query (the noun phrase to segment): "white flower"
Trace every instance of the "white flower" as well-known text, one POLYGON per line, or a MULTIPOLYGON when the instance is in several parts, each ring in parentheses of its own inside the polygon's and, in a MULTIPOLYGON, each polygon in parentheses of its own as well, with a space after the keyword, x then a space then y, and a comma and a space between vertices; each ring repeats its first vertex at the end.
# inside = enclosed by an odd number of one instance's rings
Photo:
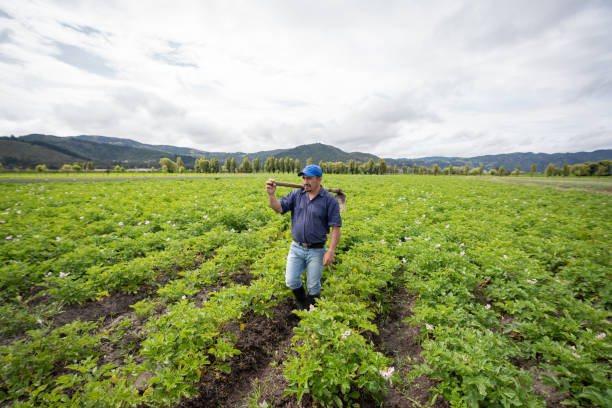
POLYGON ((485 306, 485 310, 486 308, 487 310, 491 308, 491 305, 490 304, 486 304, 485 306))
POLYGON ((532 285, 536 284, 537 283, 537 279, 533 279, 533 280, 528 279, 527 282, 532 285))
POLYGON ((60 278, 65 278, 71 273, 66 273, 60 272, 59 275, 60 278))
POLYGON ((428 241, 431 239, 428 237, 423 239, 425 240, 423 241, 428 241))
POLYGON ((461 356, 464 362, 468 362, 468 358, 465 356, 463 355, 461 356))
POLYGON ((137 226, 138 224, 139 226, 142 225, 142 222, 138 222, 137 226))
POLYGON ((169 224, 171 224, 171 221, 169 220, 166 222, 169 224))
POLYGON ((407 241, 412 241, 412 237, 405 237, 403 238, 407 241))
POLYGON ((62 240, 61 239, 58 235, 56 238, 57 243, 58 242, 62 240))
POLYGON ((385 244, 386 242, 384 239, 380 241, 381 244, 385 244))
POLYGON ((402 258, 402 262, 404 265, 407 261, 405 258, 402 258))
POLYGON ((460 247, 464 247, 464 243, 460 243, 459 246, 460 247))
POLYGON ((461 251, 460 254, 460 256, 464 256, 465 255, 465 251, 461 251))
POLYGON ((416 222, 415 220, 415 224, 417 225, 420 225, 421 223, 421 222, 417 220, 416 222))
POLYGON ((442 247, 441 246, 441 244, 437 244, 433 247, 438 248, 442 247))
POLYGON ((503 255, 504 259, 508 259, 508 256, 507 255, 503 255))
POLYGON ((11 235, 9 235, 4 239, 8 240, 12 240, 13 236, 11 235))
POLYGON ((123 222, 119 222, 118 224, 119 226, 123 226, 125 224, 123 222))
POLYGON ((576 358, 578 359, 582 357, 575 352, 573 352, 572 355, 576 358))
POLYGON ((309 308, 309 312, 312 312, 316 310, 314 309, 316 309, 314 305, 311 304, 309 308))
POLYGON ((81 220, 85 218, 84 216, 80 216, 79 219, 81 219, 81 220))
POLYGON ((169 236, 166 240, 166 241, 170 241, 170 240, 169 236))
POLYGON ((450 227, 450 225, 446 225, 445 228, 445 229, 449 229, 450 227))
POLYGON ((17 210, 17 212, 16 210, 17 214, 21 214, 21 210, 17 210))
POLYGON ((387 380, 391 378, 391 377, 394 372, 394 367, 388 367, 390 368, 383 369, 379 371, 380 375, 387 380))
POLYGON ((423 213, 422 218, 426 218, 426 214, 424 214, 423 213))
POLYGON ((48 277, 52 275, 52 272, 50 271, 45 275, 48 277))
POLYGON ((149 225, 150 222, 147 220, 145 220, 145 225, 149 225))
POLYGON ((342 335, 342 339, 344 340, 345 339, 349 336, 351 335, 351 331, 350 330, 346 330, 342 335))
POLYGON ((203 215, 203 219, 209 219, 209 216, 207 215, 203 215))
POLYGON ((606 338, 606 333, 602 332, 603 333, 600 333, 595 337, 597 340, 601 340, 605 338, 606 338))
POLYGON ((434 326, 430 325, 431 324, 426 324, 426 329, 430 331, 434 330, 434 326))
POLYGON ((180 298, 183 300, 187 299, 186 298, 186 296, 184 295, 180 298))

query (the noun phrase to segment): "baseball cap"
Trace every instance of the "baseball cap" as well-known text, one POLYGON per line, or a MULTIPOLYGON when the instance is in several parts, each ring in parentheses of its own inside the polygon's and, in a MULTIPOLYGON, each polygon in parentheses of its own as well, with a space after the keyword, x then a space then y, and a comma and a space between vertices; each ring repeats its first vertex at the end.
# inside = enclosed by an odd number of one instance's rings
POLYGON ((315 176, 322 177, 322 169, 317 165, 307 165, 303 170, 298 173, 298 176, 304 176, 302 175, 311 176, 315 176))

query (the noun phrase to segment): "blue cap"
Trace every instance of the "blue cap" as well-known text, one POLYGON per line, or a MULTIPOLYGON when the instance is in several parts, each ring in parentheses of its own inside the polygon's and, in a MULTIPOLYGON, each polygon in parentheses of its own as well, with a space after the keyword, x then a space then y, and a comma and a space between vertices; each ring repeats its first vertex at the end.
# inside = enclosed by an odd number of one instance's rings
POLYGON ((315 176, 322 177, 322 169, 317 165, 307 165, 303 170, 298 173, 298 176, 304 176, 302 175, 309 176, 315 176))

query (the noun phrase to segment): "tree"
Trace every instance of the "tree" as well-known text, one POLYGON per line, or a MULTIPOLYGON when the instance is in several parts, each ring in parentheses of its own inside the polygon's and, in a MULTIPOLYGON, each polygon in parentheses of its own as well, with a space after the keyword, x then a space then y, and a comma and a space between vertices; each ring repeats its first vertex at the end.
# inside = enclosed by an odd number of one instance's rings
POLYGON ((242 173, 251 173, 252 171, 251 163, 250 162, 247 157, 244 157, 244 158, 239 168, 239 171, 242 173))
POLYGON ((530 175, 532 176, 537 172, 537 168, 536 164, 532 164, 530 170, 530 175))
POLYGON ((311 165, 314 163, 312 158, 310 157, 308 158, 307 158, 306 162, 306 166, 311 165))
POLYGON ((439 175, 441 172, 441 170, 439 166, 437 165, 439 164, 434 164, 433 169, 433 174, 435 175, 439 175))
POLYGON ((64 172, 68 172, 73 171, 72 165, 68 164, 64 164, 61 168, 60 170, 64 172))
POLYGON ((467 176, 469 173, 469 165, 466 164, 464 168, 464 170, 463 174, 467 176))
POLYGON ((229 157, 225 159, 223 167, 225 172, 229 172, 230 171, 231 161, 229 157))
POLYGON ((79 172, 80 172, 82 168, 80 164, 76 162, 74 164, 73 162, 72 168, 74 171, 79 172))
POLYGON ((598 165, 596 175, 599 176, 609 176, 610 174, 610 166, 612 162, 611 160, 603 160, 598 162, 598 165))
POLYGON ((125 172, 125 168, 121 167, 123 166, 117 165, 114 167, 114 171, 117 172, 123 172, 121 173, 125 172))
POLYGON ((210 171, 210 161, 205 158, 204 158, 200 160, 196 169, 203 173, 209 173, 210 171))
POLYGON ((453 175, 454 173, 454 168, 451 164, 449 167, 449 175, 453 175))
POLYGON ((230 162, 230 171, 231 173, 235 173, 237 165, 236 162, 235 158, 232 158, 230 162))
POLYGON ((381 158, 378 161, 378 168, 379 174, 385 174, 387 171, 387 165, 385 160, 381 158))
POLYGON ((253 171, 254 173, 258 173, 260 170, 260 161, 258 157, 257 157, 253 160, 252 165, 253 171))
POLYGON ((549 163, 545 170, 545 175, 549 177, 554 175, 555 171, 555 166, 553 163, 549 163))
POLYGON ((174 173, 178 171, 178 168, 177 163, 173 162, 171 159, 167 158, 161 158, 160 161, 160 165, 162 169, 162 171, 170 173, 174 173), (164 167, 165 165, 165 169, 164 171, 164 167))
POLYGON ((374 174, 375 172, 375 164, 373 159, 371 157, 365 165, 365 173, 368 174, 374 174))
POLYGON ((301 162, 300 160, 296 158, 294 164, 295 171, 298 172, 302 170, 301 162))
POLYGON ((419 168, 417 164, 415 163, 413 163, 413 174, 418 174, 419 168))
POLYGON ((569 176, 570 172, 570 168, 569 165, 565 164, 563 164, 562 171, 562 175, 565 176, 569 176))
POLYGON ((48 170, 45 164, 40 164, 36 166, 35 169, 38 172, 46 172, 48 170))
POLYGON ((219 173, 220 171, 220 164, 218 158, 214 157, 211 159, 210 168, 211 172, 214 173, 219 173))
POLYGON ((179 169, 182 167, 185 167, 182 159, 179 155, 177 158, 176 164, 179 169))
POLYGON ((505 166, 500 166, 498 170, 498 172, 500 176, 504 176, 508 174, 507 173, 504 167, 505 166))

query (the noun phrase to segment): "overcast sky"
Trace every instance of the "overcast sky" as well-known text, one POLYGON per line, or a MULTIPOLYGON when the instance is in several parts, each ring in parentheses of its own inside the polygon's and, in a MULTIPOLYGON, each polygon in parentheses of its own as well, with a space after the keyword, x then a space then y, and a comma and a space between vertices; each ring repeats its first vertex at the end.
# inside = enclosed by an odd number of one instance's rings
POLYGON ((384 157, 463 156, 530 151, 548 153, 586 151, 612 147, 612 1, 519 0, 447 1, 191 1, 81 0, 45 1, 0 0, 0 135, 39 133, 61 135, 93 134, 134 139, 144 143, 177 145, 211 151, 252 152, 322 142, 349 151, 369 152, 384 157))

